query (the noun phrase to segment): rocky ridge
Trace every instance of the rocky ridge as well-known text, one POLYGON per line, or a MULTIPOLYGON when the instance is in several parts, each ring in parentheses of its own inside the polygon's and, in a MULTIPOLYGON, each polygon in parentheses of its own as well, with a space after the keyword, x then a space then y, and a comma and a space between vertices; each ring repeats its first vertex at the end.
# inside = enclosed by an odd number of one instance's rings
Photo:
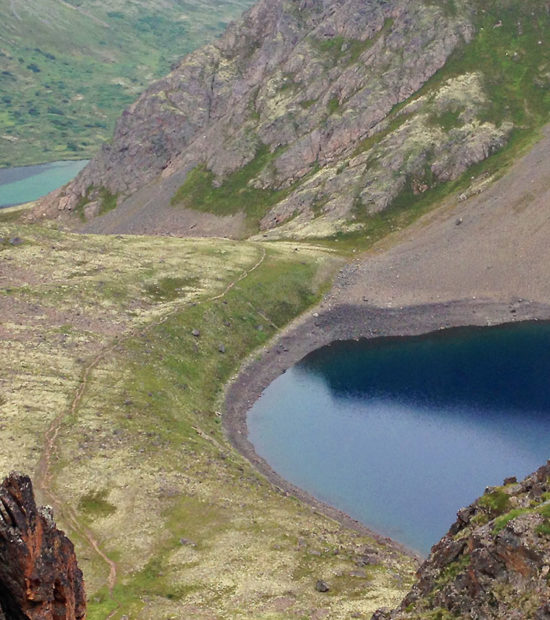
MULTIPOLYGON (((440 72, 480 34, 480 15, 486 13, 476 0, 459 0, 445 3, 405 0, 348 0, 344 2, 300 0, 262 0, 218 40, 188 56, 165 78, 156 82, 119 118, 114 137, 71 184, 45 199, 34 212, 34 217, 62 217, 76 211, 84 221, 103 216, 84 228, 92 232, 154 232, 157 225, 179 233, 178 223, 190 209, 228 216, 244 211, 247 222, 241 233, 276 229, 279 236, 321 236, 359 228, 364 219, 393 205, 405 192, 417 196, 437 185, 460 177, 465 171, 505 146, 514 130, 513 114, 492 114, 492 94, 485 70, 464 63, 444 73, 440 72), (135 221, 147 213, 147 223, 136 228, 135 221), (105 213, 117 206, 116 213, 105 213)), ((521 22, 502 30, 496 18, 501 13, 491 5, 489 19, 495 32, 523 32, 521 22)), ((536 1, 532 15, 548 19, 546 3, 536 1)))
POLYGON ((496 619, 519 620, 525 619, 546 620, 550 617, 550 462, 519 483, 513 478, 505 480, 503 487, 488 487, 484 495, 471 505, 459 511, 455 522, 445 537, 433 547, 430 555, 417 572, 417 581, 398 609, 392 612, 381 610, 374 614, 373 620, 412 620, 430 618, 466 618, 476 620, 496 619))
POLYGON ((65 535, 56 527, 51 510, 46 507, 37 508, 30 478, 18 473, 11 473, 0 486, 0 620, 78 620, 86 617, 86 603, 82 573, 78 567, 73 545, 65 535))

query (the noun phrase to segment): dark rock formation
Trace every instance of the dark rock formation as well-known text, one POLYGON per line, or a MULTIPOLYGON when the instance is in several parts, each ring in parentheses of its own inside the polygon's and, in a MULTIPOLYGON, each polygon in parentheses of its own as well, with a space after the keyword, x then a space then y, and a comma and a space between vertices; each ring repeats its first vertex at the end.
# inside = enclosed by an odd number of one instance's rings
POLYGON ((18 473, 11 473, 0 488, 0 619, 13 620, 72 620, 85 618, 86 606, 82 573, 78 568, 73 545, 63 533, 57 529, 50 509, 46 507, 37 508, 30 478, 18 473))
MULTIPOLYGON (((98 219, 108 224, 88 227, 91 232, 155 232, 155 225, 192 169, 197 170, 193 183, 221 187, 223 197, 250 192, 256 223, 262 230, 285 227, 288 234, 304 229, 317 236, 348 228, 358 218, 384 210, 406 189, 421 194, 437 183, 453 179, 506 144, 514 125, 508 120, 492 121, 485 112, 492 96, 480 71, 454 72, 425 91, 419 90, 446 64, 452 54, 469 43, 475 35, 476 1, 464 0, 458 10, 449 10, 445 3, 403 0, 322 0, 262 0, 217 41, 188 56, 167 77, 154 83, 119 119, 114 137, 70 185, 48 197, 34 210, 35 217, 63 216, 76 210, 83 217, 112 208, 114 195, 118 197, 117 213, 107 213, 98 219), (88 205, 103 203, 105 208, 86 211, 88 205), (137 217, 143 220, 141 229, 131 225, 137 217)), ((222 210, 216 200, 200 209, 227 215, 240 208, 238 199, 222 210)), ((180 207, 198 208, 193 196, 179 193, 180 207)), ((181 210, 171 207, 172 220, 176 221, 181 210)))
POLYGON ((433 547, 430 555, 417 573, 418 580, 399 608, 393 612, 380 610, 373 616, 373 620, 399 620, 429 618, 466 618, 476 620, 500 619, 513 620, 527 619, 550 620, 550 462, 518 484, 514 478, 507 479, 502 487, 488 488, 483 496, 470 506, 459 511, 457 520, 443 539, 433 547))

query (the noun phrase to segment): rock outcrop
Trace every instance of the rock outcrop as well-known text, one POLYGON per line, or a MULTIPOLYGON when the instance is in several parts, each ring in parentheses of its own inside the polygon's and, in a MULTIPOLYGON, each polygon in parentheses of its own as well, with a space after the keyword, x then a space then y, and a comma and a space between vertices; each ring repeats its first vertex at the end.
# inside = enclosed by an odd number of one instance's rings
POLYGON ((82 573, 78 567, 73 545, 69 540, 56 526, 50 509, 46 507, 37 508, 30 478, 18 473, 12 473, 0 486, 0 619, 13 620, 76 620, 86 618, 86 605, 82 573))
POLYGON ((476 620, 502 619, 511 620, 550 620, 550 461, 519 484, 515 478, 504 480, 504 486, 486 489, 485 494, 470 506, 459 511, 457 520, 443 539, 433 547, 430 555, 418 571, 416 584, 396 611, 377 611, 372 620, 412 620, 428 618, 460 618, 476 620))
POLYGON ((188 56, 165 78, 154 83, 119 119, 114 137, 70 185, 46 198, 34 212, 34 217, 63 217, 76 211, 82 219, 106 220, 104 226, 92 224, 86 229, 92 232, 155 232, 156 221, 170 213, 176 233, 178 216, 187 208, 228 216, 244 211, 253 230, 279 229, 281 234, 318 236, 357 228, 365 218, 389 207, 402 193, 421 194, 439 183, 452 180, 505 145, 515 125, 507 112, 492 115, 491 90, 483 68, 465 62, 442 74, 437 73, 475 39, 480 29, 479 14, 493 18, 473 0, 457 0, 450 3, 404 0, 322 0, 262 0, 218 40, 188 56), (132 227, 132 220, 143 218, 143 227, 132 227))

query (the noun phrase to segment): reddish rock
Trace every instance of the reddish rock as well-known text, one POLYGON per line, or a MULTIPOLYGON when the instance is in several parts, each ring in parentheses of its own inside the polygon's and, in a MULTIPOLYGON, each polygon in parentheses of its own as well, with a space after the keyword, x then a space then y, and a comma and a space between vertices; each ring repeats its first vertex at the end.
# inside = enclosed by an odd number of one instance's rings
POLYGON ((46 507, 37 508, 30 477, 17 473, 11 473, 0 486, 0 619, 15 620, 64 620, 83 619, 86 615, 86 605, 82 572, 78 567, 73 545, 63 532, 57 529, 50 509, 46 507))

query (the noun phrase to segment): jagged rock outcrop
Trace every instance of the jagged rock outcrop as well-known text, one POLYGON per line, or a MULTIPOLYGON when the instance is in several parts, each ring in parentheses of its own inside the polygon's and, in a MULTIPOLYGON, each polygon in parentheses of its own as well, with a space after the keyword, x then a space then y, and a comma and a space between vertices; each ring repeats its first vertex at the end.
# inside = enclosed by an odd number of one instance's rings
POLYGON ((470 506, 459 511, 457 520, 443 539, 433 547, 430 555, 418 571, 416 584, 397 610, 376 612, 372 620, 412 620, 428 618, 461 618, 475 620, 503 619, 510 620, 550 620, 550 461, 519 484, 515 479, 506 480, 503 487, 485 489, 485 494, 470 506))
MULTIPOLYGON (((278 228, 282 234, 320 236, 357 228, 364 219, 389 207, 402 193, 420 194, 439 183, 452 180, 505 145, 514 128, 512 114, 500 109, 493 113, 487 68, 470 62, 456 63, 446 75, 433 77, 483 30, 478 19, 493 20, 476 0, 456 0, 439 3, 426 0, 262 0, 217 41, 186 57, 170 75, 156 82, 120 117, 112 143, 107 144, 71 185, 45 199, 34 212, 34 217, 55 217, 76 211, 84 219, 98 216, 110 223, 103 228, 91 225, 91 232, 154 232, 156 219, 169 218, 175 229, 183 207, 224 215, 244 211, 253 230, 278 228), (131 220, 143 218, 142 229, 132 228, 131 220), (117 214, 101 215, 114 206, 116 196, 117 214)), ((538 0, 532 8, 533 21, 544 8, 538 0)))
POLYGON ((0 618, 8 620, 76 620, 86 618, 86 604, 82 572, 78 567, 73 545, 69 540, 56 526, 50 509, 46 507, 37 508, 30 477, 17 473, 12 473, 4 481, 0 488, 0 618))

